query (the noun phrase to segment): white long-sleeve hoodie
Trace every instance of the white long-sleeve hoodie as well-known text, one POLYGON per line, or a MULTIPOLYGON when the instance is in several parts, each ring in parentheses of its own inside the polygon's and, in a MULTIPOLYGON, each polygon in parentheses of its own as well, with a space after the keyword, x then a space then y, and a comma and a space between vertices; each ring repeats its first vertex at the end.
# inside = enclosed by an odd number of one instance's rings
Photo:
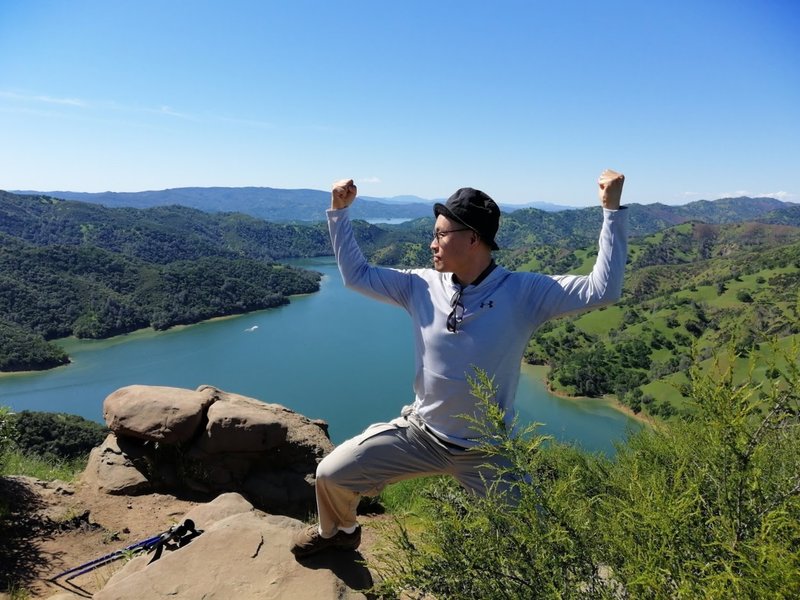
POLYGON ((467 377, 474 377, 477 367, 493 377, 497 390, 496 401, 505 412, 507 424, 511 423, 524 350, 534 330, 548 319, 612 303, 620 298, 627 251, 626 210, 603 210, 603 222, 599 240, 599 252, 591 274, 584 276, 551 276, 526 272, 512 272, 498 265, 479 285, 465 286, 461 299, 464 306, 464 316, 455 333, 449 332, 445 323, 451 311, 451 300, 459 289, 451 273, 440 273, 433 269, 400 270, 369 265, 355 240, 347 209, 327 211, 329 230, 334 251, 345 285, 366 295, 404 308, 412 317, 415 345, 415 370, 413 411, 433 433, 446 442, 464 447, 476 445, 475 430, 461 415, 477 415, 476 399, 471 393, 467 377))

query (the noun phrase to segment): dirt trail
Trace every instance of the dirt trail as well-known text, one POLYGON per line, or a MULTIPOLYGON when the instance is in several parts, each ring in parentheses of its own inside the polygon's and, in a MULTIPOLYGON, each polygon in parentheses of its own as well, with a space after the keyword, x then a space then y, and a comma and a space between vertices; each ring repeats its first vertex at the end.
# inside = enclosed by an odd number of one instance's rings
MULTIPOLYGON (((158 535, 180 521, 184 515, 202 501, 179 498, 162 493, 131 497, 102 494, 79 485, 72 485, 59 482, 42 482, 33 478, 13 477, 0 478, 0 498, 13 512, 0 527, 0 600, 10 597, 6 594, 13 589, 27 591, 30 598, 46 598, 65 590, 89 597, 101 588, 122 563, 122 560, 67 581, 62 578, 55 581, 49 580, 67 570, 158 535)), ((386 516, 360 517, 364 526, 362 553, 368 558, 376 537, 374 525, 386 516)))
POLYGON ((0 479, 0 496, 13 511, 0 531, 4 542, 0 546, 0 591, 14 585, 18 590, 27 590, 33 598, 45 598, 65 589, 78 592, 82 589, 89 595, 97 590, 113 571, 114 565, 74 579, 71 583, 55 583, 48 580, 66 570, 159 534, 181 519, 198 502, 161 494, 132 497, 111 496, 90 491, 82 487, 56 482, 47 483, 27 477, 9 477, 0 479))

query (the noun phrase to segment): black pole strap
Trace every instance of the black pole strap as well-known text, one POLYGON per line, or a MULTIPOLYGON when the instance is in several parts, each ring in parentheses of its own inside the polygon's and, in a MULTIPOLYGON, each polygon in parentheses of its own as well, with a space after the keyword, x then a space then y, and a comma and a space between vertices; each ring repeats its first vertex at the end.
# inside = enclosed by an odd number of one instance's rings
POLYGON ((202 530, 195 529, 194 523, 191 519, 187 519, 180 525, 173 528, 166 532, 161 537, 148 551, 154 550, 154 555, 148 563, 148 565, 160 558, 165 547, 170 550, 174 550, 183 547, 193 539, 201 534, 202 530))

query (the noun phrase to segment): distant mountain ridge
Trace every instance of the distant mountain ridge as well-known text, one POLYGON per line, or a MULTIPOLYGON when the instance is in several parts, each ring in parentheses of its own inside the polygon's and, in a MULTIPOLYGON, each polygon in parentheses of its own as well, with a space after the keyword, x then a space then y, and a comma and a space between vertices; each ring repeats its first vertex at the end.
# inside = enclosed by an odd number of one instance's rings
MULTIPOLYGON (((325 220, 325 211, 330 207, 330 192, 311 189, 285 189, 265 187, 187 187, 151 191, 129 192, 87 192, 15 190, 12 194, 44 196, 103 205, 110 208, 148 208, 173 205, 185 206, 209 212, 240 212, 272 222, 317 222, 325 220)), ((402 195, 387 198, 360 196, 359 201, 351 208, 354 218, 366 220, 387 219, 412 219, 431 216, 433 203, 444 202, 445 198, 427 199, 411 195, 402 195)), ((508 213, 527 208, 553 212, 576 208, 543 202, 533 202, 523 205, 502 205, 503 210, 508 213)))
MULTIPOLYGON (((698 201, 679 206, 659 204, 628 204, 628 232, 631 237, 649 235, 667 228, 693 221, 715 224, 737 223, 751 221, 767 223, 800 226, 800 206, 771 198, 757 198, 741 197, 707 201, 698 201)), ((581 246, 596 241, 597 229, 600 219, 600 206, 567 211, 550 213, 535 209, 522 209, 505 216, 498 234, 498 243, 503 250, 541 244, 569 247, 581 246)))
MULTIPOLYGON (((181 205, 213 213, 226 212, 239 212, 271 222, 317 222, 326 220, 325 212, 330 206, 330 192, 310 189, 282 189, 266 187, 187 187, 153 191, 131 192, 107 192, 93 193, 62 191, 38 192, 14 192, 27 195, 43 195, 56 198, 104 205, 111 208, 151 208, 160 206, 181 205)), ((374 198, 362 198, 352 209, 354 218, 366 220, 375 219, 412 219, 430 215, 433 202, 421 199, 417 202, 405 201, 401 202, 374 198)))

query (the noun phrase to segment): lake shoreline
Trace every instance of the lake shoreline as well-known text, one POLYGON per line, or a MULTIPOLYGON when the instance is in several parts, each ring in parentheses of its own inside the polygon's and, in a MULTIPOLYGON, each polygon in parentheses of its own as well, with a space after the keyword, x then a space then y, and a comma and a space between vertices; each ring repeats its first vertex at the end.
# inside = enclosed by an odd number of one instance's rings
MULTIPOLYGON (((305 297, 320 293, 318 291, 294 294, 287 296, 288 302, 277 306, 260 309, 254 311, 234 313, 212 317, 192 323, 177 324, 161 330, 156 329, 151 326, 145 327, 103 338, 78 338, 74 336, 68 336, 47 341, 63 347, 74 342, 124 342, 125 338, 169 333, 179 331, 199 325, 254 315, 264 311, 269 311, 282 308, 290 304, 292 299, 305 297)), ((0 371, 0 378, 27 375, 50 372, 66 368, 74 364, 73 358, 68 355, 69 359, 67 363, 44 369, 39 369, 19 371, 0 371)))
MULTIPOLYGON (((636 413, 613 396, 607 396, 600 398, 594 398, 583 396, 572 396, 554 388, 550 385, 547 375, 549 367, 545 365, 534 365, 523 362, 521 367, 532 374, 551 395, 578 405, 586 403, 601 404, 610 408, 642 424, 653 426, 655 421, 650 417, 642 413, 636 413)), ((151 327, 142 328, 134 331, 106 338, 91 340, 100 343, 106 342, 119 343, 124 343, 132 338, 177 332, 202 324, 235 319, 254 315, 263 311, 270 311, 280 307, 273 307, 256 311, 213 317, 196 323, 175 325, 165 330, 156 330, 151 327)), ((72 360, 68 363, 44 370, 0 372, 0 380, 9 377, 31 375, 67 368, 75 364, 72 360)), ((52 341, 69 344, 74 341, 87 341, 71 336, 52 341)), ((315 294, 320 292, 315 292, 311 294, 294 294, 289 298, 299 298, 315 294)))
POLYGON ((547 373, 550 368, 546 365, 534 365, 527 363, 523 363, 523 367, 541 381, 547 391, 558 398, 579 404, 586 403, 599 403, 625 415, 639 423, 645 424, 650 426, 654 425, 654 420, 649 416, 642 413, 636 413, 629 407, 620 402, 615 396, 608 395, 601 398, 595 398, 583 396, 572 396, 554 388, 550 384, 548 380, 547 373))

